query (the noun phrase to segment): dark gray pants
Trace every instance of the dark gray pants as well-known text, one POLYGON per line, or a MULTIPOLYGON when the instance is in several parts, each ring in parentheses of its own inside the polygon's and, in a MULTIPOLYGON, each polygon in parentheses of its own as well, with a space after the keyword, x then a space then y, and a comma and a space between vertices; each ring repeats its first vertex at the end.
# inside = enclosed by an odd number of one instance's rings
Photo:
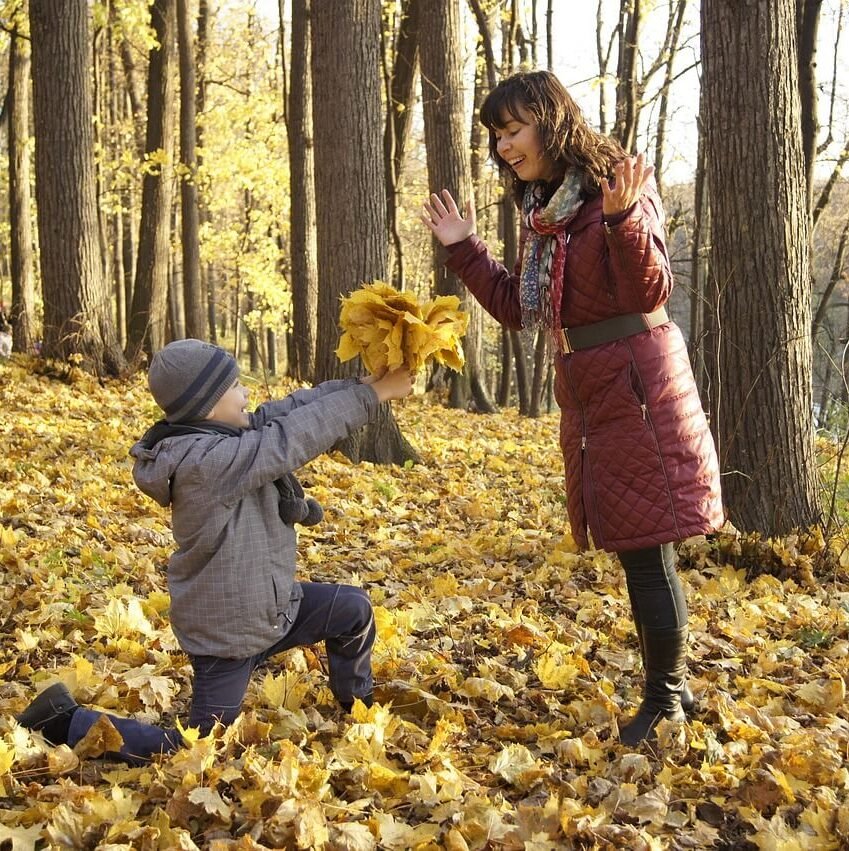
MULTIPOLYGON (((193 669, 193 698, 188 723, 206 735, 217 721, 229 726, 238 716, 252 671, 270 657, 285 650, 324 641, 328 659, 330 688, 339 702, 349 703, 356 697, 364 697, 372 692, 371 651, 376 635, 372 606, 364 589, 345 585, 317 583, 301 583, 303 597, 298 614, 289 632, 278 642, 261 653, 244 659, 229 659, 212 656, 190 656, 193 669)), ((181 744, 181 737, 177 729, 166 729, 134 720, 108 715, 125 741, 118 756, 130 763, 143 763, 154 754, 176 750, 181 744)), ((103 713, 81 708, 73 714, 67 743, 73 748, 103 713)))

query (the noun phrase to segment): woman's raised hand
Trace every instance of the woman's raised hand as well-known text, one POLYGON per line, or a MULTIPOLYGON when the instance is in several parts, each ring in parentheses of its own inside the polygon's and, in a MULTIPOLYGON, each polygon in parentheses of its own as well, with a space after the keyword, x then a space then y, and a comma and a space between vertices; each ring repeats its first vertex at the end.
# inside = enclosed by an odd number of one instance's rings
POLYGON ((430 198, 424 203, 421 219, 430 229, 438 241, 444 246, 460 242, 474 233, 476 226, 475 210, 471 199, 466 203, 465 218, 461 215, 454 199, 447 189, 443 189, 441 195, 431 194, 430 198))
POLYGON ((606 179, 600 182, 603 198, 603 212, 605 216, 615 215, 629 209, 639 198, 647 182, 654 172, 654 166, 646 166, 644 155, 640 154, 635 158, 628 158, 617 164, 614 170, 615 186, 611 189, 606 179))

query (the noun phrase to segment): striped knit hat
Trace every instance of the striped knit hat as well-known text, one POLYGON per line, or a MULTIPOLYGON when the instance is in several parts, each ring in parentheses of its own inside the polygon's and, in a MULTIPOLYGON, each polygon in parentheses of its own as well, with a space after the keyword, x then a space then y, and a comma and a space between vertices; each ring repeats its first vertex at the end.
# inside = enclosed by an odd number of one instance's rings
POLYGON ((234 358, 221 347, 195 339, 187 339, 170 343, 153 356, 148 375, 148 384, 153 397, 165 414, 165 419, 170 423, 189 422, 205 418, 239 375, 238 365, 234 358))

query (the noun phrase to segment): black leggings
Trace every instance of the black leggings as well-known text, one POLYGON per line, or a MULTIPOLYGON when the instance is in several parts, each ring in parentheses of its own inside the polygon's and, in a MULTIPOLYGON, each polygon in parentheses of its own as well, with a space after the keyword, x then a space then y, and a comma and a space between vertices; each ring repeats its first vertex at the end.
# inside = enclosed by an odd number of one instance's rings
POLYGON ((676 555, 672 543, 617 553, 625 571, 628 592, 635 621, 651 629, 674 629, 686 626, 688 615, 686 599, 676 571, 676 555))

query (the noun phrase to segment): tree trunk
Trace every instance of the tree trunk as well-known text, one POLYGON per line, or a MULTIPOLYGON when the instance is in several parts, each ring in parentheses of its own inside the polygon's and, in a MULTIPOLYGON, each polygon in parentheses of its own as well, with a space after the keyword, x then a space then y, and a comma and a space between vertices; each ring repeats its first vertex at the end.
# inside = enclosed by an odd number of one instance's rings
POLYGON ((420 8, 419 0, 405 0, 401 8, 400 18, 393 51, 394 60, 388 84, 387 112, 384 139, 387 215, 394 251, 394 285, 399 289, 403 289, 405 284, 404 277, 403 246, 400 235, 397 218, 398 204, 398 189, 411 123, 415 94, 414 84, 419 62, 419 39, 418 32, 420 8))
MULTIPOLYGON (((209 11, 208 0, 199 0, 198 5, 197 30, 197 74, 196 115, 198 119, 196 131, 196 140, 199 151, 197 155, 197 167, 200 172, 202 165, 203 135, 204 126, 203 122, 206 105, 206 57, 208 41, 209 19, 209 11)), ((209 339, 213 343, 217 342, 217 314, 216 273, 214 266, 211 262, 202 263, 202 290, 206 293, 207 327, 209 339)), ((207 223, 210 217, 203 195, 199 195, 199 219, 201 223, 207 223)))
MULTIPOLYGON (((387 261, 385 182, 383 154, 380 66, 380 3, 376 0, 336 0, 333 14, 316 15, 312 20, 313 123, 315 138, 315 157, 319 300, 316 377, 318 381, 355 374, 354 363, 341 364, 337 358, 339 298, 365 282, 385 278, 387 261)), ((383 405, 376 420, 346 441, 340 448, 353 461, 368 460, 380 463, 403 463, 418 456, 400 433, 389 405, 383 405)))
POLYGON ((502 326, 501 331, 501 370, 497 396, 497 403, 501 408, 506 407, 510 404, 511 396, 513 369, 513 363, 512 340, 510 332, 502 326))
MULTIPOLYGON (((123 348, 126 344, 127 308, 126 279, 124 265, 123 236, 123 211, 113 207, 107 221, 107 232, 111 247, 111 267, 113 296, 115 304, 115 321, 119 343, 123 348)), ((108 84, 108 116, 110 131, 108 138, 108 154, 114 161, 118 160, 122 148, 119 130, 122 113, 120 105, 125 90, 118 84, 117 55, 115 42, 116 20, 115 4, 110 2, 108 6, 107 24, 108 84)))
MULTIPOLYGON (((292 376, 304 381, 311 380, 315 373, 315 356, 317 329, 318 292, 316 230, 316 209, 312 113, 313 99, 310 57, 311 0, 293 0, 292 15, 291 83, 288 100, 287 129, 289 144, 291 212, 290 231, 291 278, 293 308, 292 351, 289 367, 292 376)), ((281 0, 280 15, 284 14, 281 0)))
POLYGON ((87 0, 30 0, 34 118, 36 141, 36 195, 44 309, 44 355, 64 359, 73 354, 81 355, 84 366, 98 374, 118 374, 127 367, 116 337, 100 256, 93 163, 94 153, 92 98, 89 73, 91 65, 87 0))
POLYGON ((196 150, 196 86, 194 44, 188 0, 177 0, 178 39, 180 80, 180 161, 182 268, 186 335, 190 338, 206 339, 206 309, 200 273, 199 238, 199 217, 196 150))
POLYGON ((148 162, 143 179, 141 218, 139 232, 137 265, 128 337, 128 355, 134 360, 143 349, 149 356, 164 346, 167 299, 168 266, 172 196, 172 154, 174 138, 174 40, 176 0, 154 0, 151 10, 151 21, 157 44, 150 52, 148 84, 148 107, 145 151, 157 164, 148 162))
POLYGON ((849 220, 844 226, 840 236, 833 266, 832 271, 815 312, 812 322, 812 335, 815 339, 818 328, 823 324, 828 307, 829 301, 837 285, 843 277, 843 272, 849 239, 849 220))
POLYGON ((543 331, 538 331, 534 351, 534 365, 528 411, 528 415, 532 418, 538 418, 541 413, 541 403, 547 374, 548 360, 546 354, 548 349, 547 342, 547 334, 543 331))
POLYGON ((664 64, 664 77, 660 92, 660 101, 658 113, 654 165, 658 192, 662 194, 663 188, 663 170, 665 155, 666 134, 671 87, 674 79, 673 69, 683 26, 687 0, 677 0, 677 6, 670 5, 667 35, 666 41, 669 45, 668 55, 664 64))
POLYGON ((709 190, 706 169, 705 108, 705 97, 700 93, 696 171, 694 183, 694 218, 691 249, 691 288, 689 342, 689 355, 700 397, 705 410, 709 413, 712 408, 712 392, 716 375, 715 340, 713 335, 716 300, 713 296, 715 289, 709 275, 710 216, 709 190))
MULTIPOLYGON (((106 150, 106 129, 108 118, 108 88, 106 84, 106 73, 108 41, 103 35, 108 32, 108 16, 106 21, 95 30, 92 47, 92 57, 93 61, 92 76, 94 87, 92 95, 94 140, 95 150, 102 152, 106 150)), ((103 277, 108 287, 112 280, 112 268, 105 199, 106 194, 103 167, 104 155, 95 158, 95 187, 99 237, 98 242, 100 251, 103 277)))
POLYGON ((619 59, 617 69, 616 96, 616 117, 614 134, 629 154, 635 148, 639 111, 637 82, 638 42, 642 11, 641 0, 620 0, 619 59))
POLYGON ((31 353, 36 339, 35 314, 34 257, 31 220, 30 171, 28 140, 29 136, 29 40, 20 35, 16 26, 13 30, 9 52, 9 83, 6 107, 8 114, 10 253, 12 288, 11 312, 13 347, 16 352, 31 353))
MULTIPOLYGON (((459 0, 419 0, 422 19, 428 21, 428 26, 420 28, 421 78, 428 176, 429 185, 435 193, 446 187, 462 207, 471 192, 462 92, 459 0)), ((487 395, 482 373, 483 310, 475 300, 469 297, 458 279, 441 261, 441 252, 434 240, 434 278, 438 295, 457 295, 471 317, 464 343, 466 362, 463 374, 452 374, 450 400, 452 406, 465 408, 473 398, 477 410, 491 414, 496 409, 487 395)))
POLYGON ((801 108, 801 126, 803 150, 805 161, 806 190, 809 210, 812 206, 815 166, 817 153, 817 139, 819 128, 817 109, 818 102, 817 91, 816 59, 818 27, 823 0, 796 0, 797 29, 798 39, 798 73, 801 108))
POLYGON ((711 267, 720 292, 719 317, 721 330, 719 403, 713 413, 724 476, 725 501, 735 526, 773 536, 820 521, 813 439, 811 369, 809 227, 799 96, 794 0, 758 0, 742 4, 734 0, 703 0, 701 34, 708 137, 707 162, 713 214, 711 267))

